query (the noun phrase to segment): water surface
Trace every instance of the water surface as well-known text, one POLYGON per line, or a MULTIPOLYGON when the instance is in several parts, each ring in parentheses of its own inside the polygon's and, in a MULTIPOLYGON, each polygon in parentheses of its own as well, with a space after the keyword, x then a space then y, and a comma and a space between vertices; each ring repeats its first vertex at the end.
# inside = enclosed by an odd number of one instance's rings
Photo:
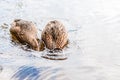
POLYGON ((22 80, 26 79, 31 80, 89 80, 120 80, 120 25, 120 1, 118 0, 72 0, 74 1, 66 0, 13 0, 0 0, 0 80, 11 80, 9 79, 16 80, 22 80), (68 58, 69 59, 60 61, 61 60, 51 60, 45 59, 41 57, 41 54, 46 53, 46 51, 41 52, 33 51, 26 51, 22 49, 20 45, 15 45, 15 44, 11 42, 10 34, 9 31, 10 25, 15 18, 21 18, 27 20, 32 21, 36 24, 39 34, 38 34, 40 38, 40 35, 41 31, 44 27, 50 20, 54 20, 56 19, 62 22, 65 26, 68 32, 69 36, 70 44, 69 44, 67 49, 64 49, 64 53, 68 54, 68 58))

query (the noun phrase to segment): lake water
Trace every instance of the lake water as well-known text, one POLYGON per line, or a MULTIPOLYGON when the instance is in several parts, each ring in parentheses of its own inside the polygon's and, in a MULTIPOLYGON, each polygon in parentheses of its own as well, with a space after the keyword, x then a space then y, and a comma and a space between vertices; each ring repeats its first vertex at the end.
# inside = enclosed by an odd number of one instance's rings
POLYGON ((0 80, 120 80, 120 0, 72 0, 74 1, 66 0, 0 0, 0 80), (70 43, 67 48, 63 50, 63 54, 64 53, 68 55, 68 59, 64 60, 50 60, 42 58, 41 55, 42 54, 46 53, 46 51, 41 52, 33 51, 26 51, 22 49, 20 45, 15 45, 11 40, 9 31, 10 25, 14 19, 19 18, 24 19, 29 21, 33 21, 36 25, 39 33, 39 38, 40 36, 41 31, 49 21, 54 20, 58 20, 62 22, 65 26, 68 32, 69 36, 70 43))

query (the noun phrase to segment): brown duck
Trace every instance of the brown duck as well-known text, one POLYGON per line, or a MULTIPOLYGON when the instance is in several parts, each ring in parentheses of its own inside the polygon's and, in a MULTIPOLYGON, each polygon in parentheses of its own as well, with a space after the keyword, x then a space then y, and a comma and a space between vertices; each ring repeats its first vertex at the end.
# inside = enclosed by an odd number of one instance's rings
POLYGON ((52 21, 50 21, 46 26, 44 30, 42 31, 41 38, 48 49, 53 50, 62 50, 68 43, 68 35, 66 30, 63 24, 60 22, 56 20, 52 21))
POLYGON ((26 43, 33 49, 39 51, 39 50, 43 50, 44 46, 40 41, 37 36, 37 30, 35 26, 31 21, 27 21, 20 19, 15 19, 11 26, 10 31, 13 41, 15 41, 19 42, 23 44, 27 44, 26 43))

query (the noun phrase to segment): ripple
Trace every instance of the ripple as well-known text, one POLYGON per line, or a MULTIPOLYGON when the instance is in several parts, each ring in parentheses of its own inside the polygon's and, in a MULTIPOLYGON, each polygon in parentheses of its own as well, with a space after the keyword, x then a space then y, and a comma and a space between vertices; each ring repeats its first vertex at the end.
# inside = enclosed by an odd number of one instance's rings
POLYGON ((3 68, 0 64, 0 74, 3 70, 3 68))
POLYGON ((63 60, 67 59, 68 55, 67 57, 67 53, 62 52, 64 51, 59 52, 55 52, 51 53, 47 51, 43 53, 41 57, 52 60, 63 60))
POLYGON ((41 67, 37 68, 33 66, 23 66, 19 68, 12 77, 11 80, 17 80, 15 79, 20 80, 54 80, 63 79, 61 80, 66 79, 68 80, 64 73, 62 71, 64 70, 60 68, 45 67, 41 67))

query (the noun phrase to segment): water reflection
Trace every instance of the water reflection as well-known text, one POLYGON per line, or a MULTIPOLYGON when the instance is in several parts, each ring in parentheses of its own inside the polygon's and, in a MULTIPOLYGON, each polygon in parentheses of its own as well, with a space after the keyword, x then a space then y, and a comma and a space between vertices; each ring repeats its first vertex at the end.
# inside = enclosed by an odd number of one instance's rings
POLYGON ((65 78, 65 75, 62 71, 64 70, 60 68, 44 67, 39 67, 39 68, 32 66, 23 66, 19 68, 12 77, 11 80, 66 80, 67 79, 68 80, 66 76, 65 78))
POLYGON ((0 64, 0 74, 2 72, 3 68, 0 64))

